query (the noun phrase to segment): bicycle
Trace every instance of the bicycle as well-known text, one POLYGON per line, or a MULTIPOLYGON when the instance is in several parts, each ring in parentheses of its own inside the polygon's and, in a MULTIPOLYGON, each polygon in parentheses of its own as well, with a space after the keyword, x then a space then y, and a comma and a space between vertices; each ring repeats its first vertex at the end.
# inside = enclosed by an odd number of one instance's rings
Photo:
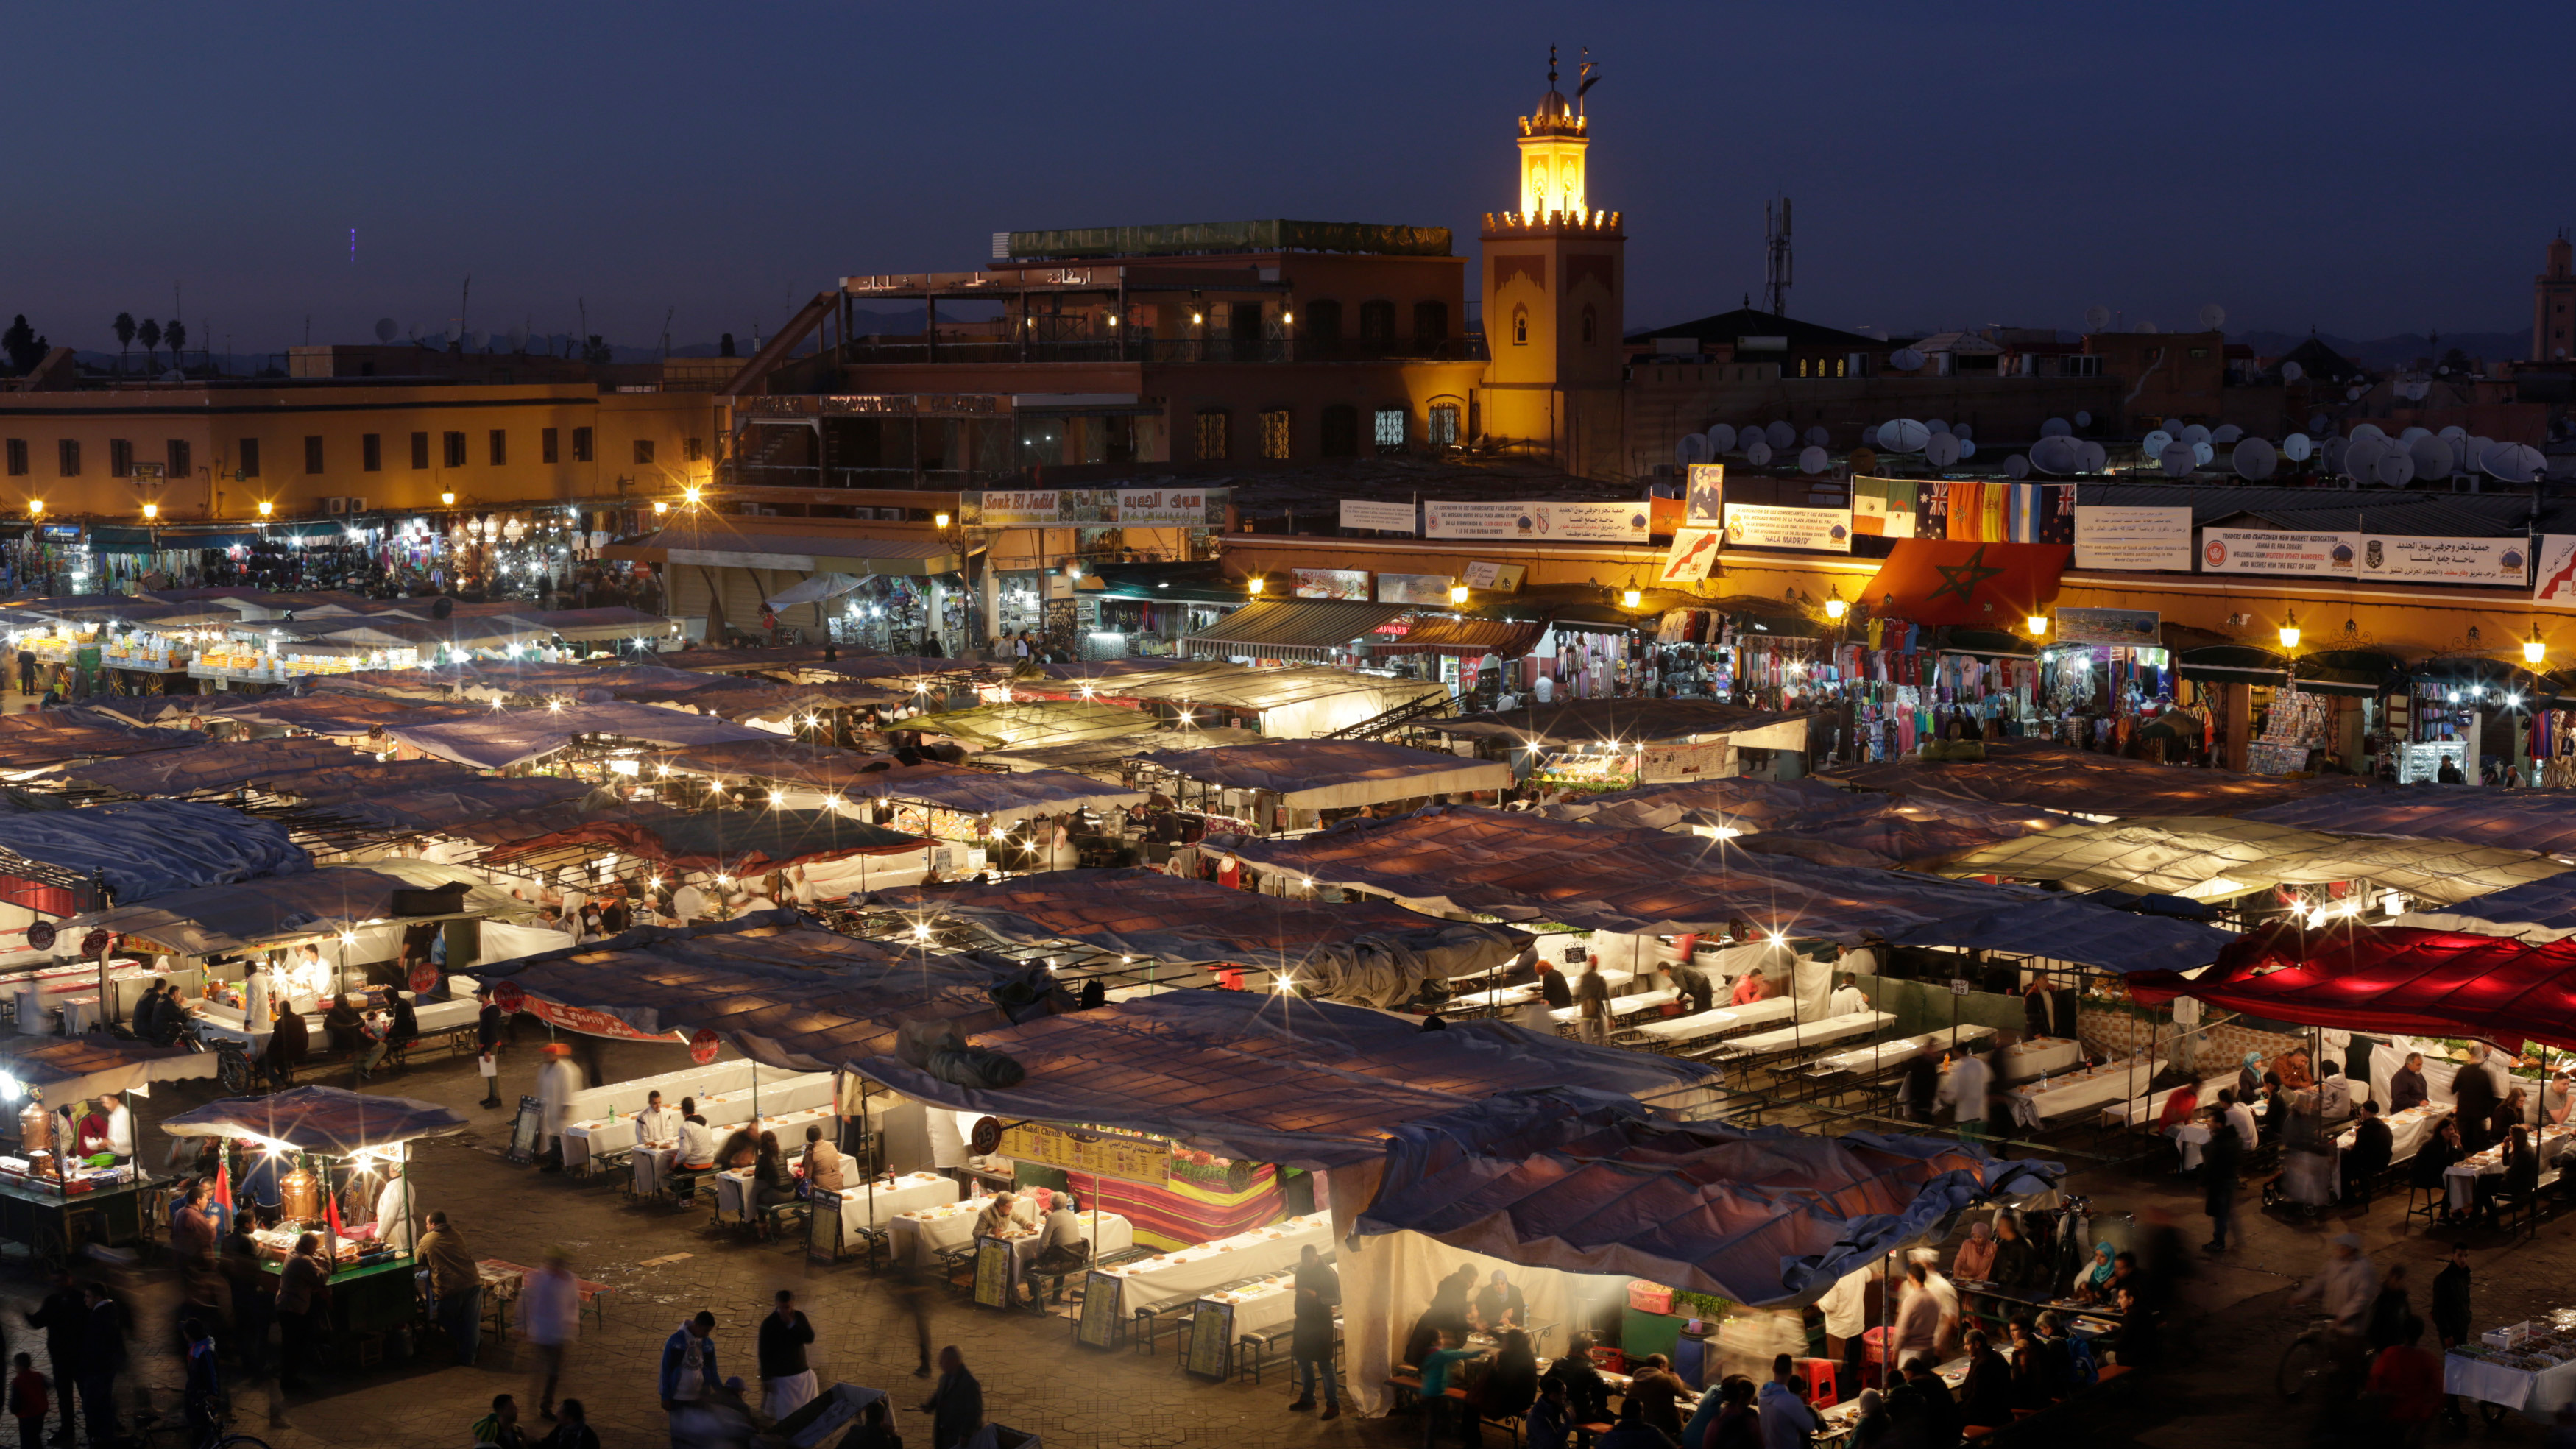
POLYGON ((2297 1402, 2310 1388, 2335 1373, 2340 1350, 2335 1318, 2319 1315, 2286 1346, 2276 1370, 2276 1390, 2285 1402, 2297 1402))
POLYGON ((265 1441, 251 1435, 226 1432, 225 1425, 232 1418, 228 1395, 223 1395, 220 1403, 201 1404, 193 1423, 185 1421, 186 1407, 182 1409, 182 1417, 165 1423, 159 1410, 146 1410, 136 1415, 133 1437, 144 1441, 159 1433, 175 1430, 187 1435, 184 1441, 186 1449, 272 1449, 265 1441))

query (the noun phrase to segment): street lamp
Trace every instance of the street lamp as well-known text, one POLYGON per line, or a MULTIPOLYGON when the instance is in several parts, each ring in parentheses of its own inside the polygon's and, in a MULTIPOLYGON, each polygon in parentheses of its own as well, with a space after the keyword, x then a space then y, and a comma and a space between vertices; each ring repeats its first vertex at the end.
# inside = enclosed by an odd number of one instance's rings
POLYGON ((2045 614, 2034 612, 2025 619, 2026 630, 2035 641, 2043 638, 2048 631, 2049 621, 2045 614))
POLYGON ((1642 591, 1635 587, 1629 587, 1623 591, 1622 599, 1624 607, 1630 610, 1637 610, 1642 604, 1642 591))
POLYGON ((2287 612, 2284 622, 2277 631, 2281 647, 2286 650, 2295 649, 2300 641, 2302 633, 2293 608, 2287 612))
POLYGON ((46 505, 42 499, 31 499, 28 504, 28 512, 32 518, 41 518, 45 511, 46 505))
POLYGON ((441 505, 447 507, 454 507, 457 495, 452 491, 442 491, 440 495, 441 505))
POLYGON ((935 514, 935 528, 944 531, 950 527, 952 517, 950 513, 942 511, 935 514))
POLYGON ((147 502, 142 505, 142 515, 145 520, 149 521, 157 519, 158 511, 157 503, 147 502))
POLYGON ((2522 643, 2521 647, 2523 656, 2527 664, 2537 670, 2545 661, 2547 646, 2541 638, 2535 622, 2529 636, 2522 643))
POLYGON ((1258 574, 1247 577, 1246 584, 1247 595, 1256 599, 1262 595, 1266 587, 1266 579, 1258 574))
POLYGON ((1838 589, 1831 593, 1823 608, 1828 619, 1839 622, 1846 617, 1849 609, 1849 603, 1839 598, 1838 589))
POLYGON ((670 509, 670 505, 667 500, 656 500, 653 504, 653 511, 656 516, 667 515, 670 509))
POLYGON ((1465 583, 1459 582, 1452 585, 1449 591, 1449 599, 1453 607, 1464 607, 1469 599, 1469 588, 1465 583))

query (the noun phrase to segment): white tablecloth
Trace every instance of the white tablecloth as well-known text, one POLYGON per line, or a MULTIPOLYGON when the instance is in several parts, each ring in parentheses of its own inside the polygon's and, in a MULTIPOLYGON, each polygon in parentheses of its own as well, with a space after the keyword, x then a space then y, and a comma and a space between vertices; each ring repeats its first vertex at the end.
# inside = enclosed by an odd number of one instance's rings
MULTIPOLYGON (((620 1116, 613 1120, 593 1119, 572 1121, 564 1132, 564 1159, 567 1170, 585 1170, 593 1154, 605 1157, 636 1144, 634 1112, 643 1108, 647 1096, 637 1083, 618 1083, 620 1116)), ((816 1119, 815 1108, 828 1118, 833 1078, 831 1073, 783 1074, 773 1078, 765 1073, 757 1094, 762 1116, 776 1120, 786 1114, 797 1114, 795 1139, 791 1141, 782 1131, 781 1148, 802 1152, 802 1125, 816 1119)), ((745 1073, 742 1085, 730 1090, 695 1095, 696 1106, 711 1128, 726 1128, 751 1120, 754 1094, 745 1073)), ((664 1106, 676 1112, 682 1096, 664 1087, 664 1106)), ((580 1095, 597 1100, 598 1088, 580 1095)))
POLYGON ((842 1221, 853 1237, 859 1229, 875 1227, 898 1213, 957 1202, 963 1189, 954 1179, 934 1173, 918 1172, 899 1176, 890 1183, 880 1180, 872 1191, 864 1183, 842 1190, 838 1195, 842 1221))
POLYGON ((1272 1280, 1231 1293, 1207 1295, 1232 1305, 1234 1313, 1234 1327, 1237 1335, 1266 1332, 1292 1324, 1294 1315, 1293 1273, 1282 1273, 1272 1280))
POLYGON ((2013 1122, 2024 1127, 2037 1127, 2044 1121, 2107 1106, 2139 1092, 2155 1076, 2156 1062, 2150 1058, 2133 1058, 2123 1062, 2108 1063, 2076 1074, 2048 1078, 2044 1091, 2038 1082, 2001 1093, 2013 1122))
POLYGON ((1813 1070, 1816 1074, 1849 1073, 1876 1075, 1900 1066, 1930 1041, 1947 1050, 1963 1041, 1973 1045, 1993 1037, 1995 1028, 1971 1024, 1953 1028, 1945 1028, 1923 1035, 1870 1044, 1828 1057, 1817 1063, 1813 1070))
MULTIPOLYGON (((1679 999, 1679 994, 1675 989, 1665 988, 1626 996, 1613 996, 1607 1003, 1609 1015, 1613 1020, 1648 1010, 1656 1009, 1679 999)), ((1550 1011, 1550 1017, 1558 1023, 1571 1024, 1579 1020, 1580 1004, 1550 1011)))
MULTIPOLYGON (((2151 1126, 2160 1121, 2167 1100, 2180 1087, 2171 1087, 2112 1103, 2104 1109, 2104 1118, 2112 1124, 2125 1127, 2142 1122, 2151 1126)), ((2200 1083, 2195 1094, 2202 1111, 2216 1104, 2216 1091, 2233 1086, 2236 1074, 2231 1072, 2200 1083)))
MULTIPOLYGON (((934 1253, 966 1246, 972 1239, 974 1224, 987 1199, 970 1199, 933 1207, 916 1207, 886 1218, 890 1256, 894 1262, 926 1267, 934 1253)), ((1092 1243, 1094 1261, 1133 1247, 1133 1224, 1120 1214, 1083 1212, 1077 1215, 1083 1236, 1092 1243)), ((1013 1249, 1015 1282, 1035 1249, 1036 1233, 1009 1239, 1013 1249)))
POLYGON ((2523 1370, 2475 1356, 2447 1352, 2444 1356, 2444 1388, 2447 1392, 2521 1411, 2528 1418, 2546 1423, 2560 1407, 2576 1401, 2576 1361, 2543 1370, 2523 1370))
MULTIPOLYGON (((227 1009, 222 1014, 192 1007, 204 1038, 237 1042, 253 1059, 264 1053, 271 1032, 268 1028, 253 1032, 240 1024, 241 1013, 227 1009)), ((479 1015, 480 1005, 470 998, 415 1005, 415 1020, 418 1030, 425 1035, 471 1026, 479 1015)), ((314 1052, 326 1051, 328 1038, 320 1013, 303 1013, 314 1052)))
POLYGON ((1332 1248, 1329 1213, 1287 1219, 1244 1234, 1105 1270, 1123 1280, 1124 1308, 1131 1313, 1141 1308, 1159 1309, 1201 1296, 1225 1284, 1295 1267, 1303 1247, 1310 1245, 1325 1253, 1332 1248))
MULTIPOLYGON (((2411 1159, 2429 1139, 2441 1120, 2452 1114, 2449 1107, 2428 1103, 2399 1113, 2389 1114, 2383 1118, 2390 1131, 2392 1142, 2390 1163, 2400 1163, 2411 1159)), ((2346 1129, 2335 1138, 2339 1151, 2349 1152, 2354 1144, 2355 1131, 2346 1129)))
MULTIPOLYGON (((752 1174, 749 1169, 718 1173, 716 1184, 716 1213, 723 1218, 741 1220, 747 1216, 752 1174)), ((804 1127, 815 1122, 826 1125, 828 1135, 832 1114, 830 1107, 766 1118, 780 1139, 781 1149, 792 1160, 800 1154, 804 1127), (789 1148, 790 1141, 798 1145, 789 1148)))
POLYGON ((1636 1024, 1634 1028, 1658 1040, 1670 1042, 1691 1040, 1769 1023, 1789 1020, 1795 1013, 1795 1000, 1785 995, 1738 1007, 1720 1007, 1707 1011, 1675 1017, 1654 1019, 1636 1024))
POLYGON ((2064 1072, 2078 1065, 2082 1055, 2079 1043, 2068 1039, 2043 1037, 2030 1039, 2000 1048, 1995 1054, 1994 1070, 1998 1080, 2018 1081, 2048 1073, 2064 1072))
MULTIPOLYGON (((2481 1177, 2501 1175, 2504 1170, 2502 1159, 2504 1144, 2500 1143, 2446 1168, 2445 1175, 2448 1202, 2454 1212, 2466 1212, 2474 1206, 2476 1180, 2481 1177)), ((2534 1147, 2543 1175, 2548 1172, 2570 1140, 2570 1134, 2562 1129, 2554 1129, 2540 1134, 2534 1147)))
POLYGON ((1896 1019, 1892 1013, 1870 1011, 1847 1014, 1729 1039, 1722 1044, 1723 1055, 1758 1055, 1822 1045, 1881 1030, 1896 1019))

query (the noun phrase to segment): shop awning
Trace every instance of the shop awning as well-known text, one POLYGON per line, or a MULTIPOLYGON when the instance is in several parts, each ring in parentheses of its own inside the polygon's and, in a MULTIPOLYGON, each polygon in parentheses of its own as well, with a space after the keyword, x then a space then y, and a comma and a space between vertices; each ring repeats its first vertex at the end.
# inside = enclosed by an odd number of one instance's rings
POLYGON ((1335 809, 1443 794, 1511 788, 1513 776, 1511 765, 1409 748, 1378 741, 1297 739, 1201 750, 1141 754, 1135 760, 1189 779, 1226 788, 1271 792, 1283 807, 1314 810, 1335 809))
POLYGON ((1896 761, 1828 771, 1824 777, 1860 788, 1908 795, 1925 793, 2066 812, 2116 817, 2244 815, 2268 805, 2357 789, 2362 782, 2341 776, 2298 781, 2126 759, 2048 746, 1988 740, 1985 760, 1969 762, 1896 761))
POLYGON ((1536 745, 1626 744, 1723 738, 1766 748, 1805 748, 1808 713, 1801 711, 1770 711, 1705 700, 1611 699, 1576 700, 1421 721, 1418 728, 1454 735, 1477 735, 1536 745), (1752 739, 1759 733, 1773 738, 1752 739))
POLYGON ((1191 653, 1202 657, 1250 656, 1277 658, 1312 658, 1352 651, 1358 643, 1369 642, 1374 630, 1414 612, 1416 606, 1327 600, 1267 600, 1251 603, 1218 621, 1212 628, 1183 641, 1191 653))
POLYGON ((159 800, 84 808, 0 812, 0 850, 62 870, 103 878, 115 901, 132 904, 191 889, 312 871, 312 857, 282 825, 211 803, 159 800))
POLYGON ((1106 811, 1142 804, 1148 798, 1143 791, 1065 771, 1043 770, 1005 773, 927 763, 914 766, 895 764, 885 770, 863 775, 847 791, 854 802, 882 799, 987 819, 999 826, 1041 815, 1060 815, 1083 809, 1106 811))
POLYGON ((1549 817, 1598 824, 1719 835, 1754 853, 1793 855, 1825 865, 1892 868, 2067 824, 2070 818, 2031 808, 1929 797, 1904 798, 1843 790, 1811 777, 1787 782, 1736 777, 1641 787, 1627 791, 1574 797, 1542 808, 1549 817))
POLYGON ((2289 670, 2280 655, 2254 646, 2223 643, 2178 651, 2174 655, 2175 670, 2182 679, 2221 684, 2237 683, 2277 687, 2288 681, 2289 670))
POLYGON ((2121 974, 2149 970, 2184 971, 2207 965, 2236 938, 2235 934, 2196 922, 2155 915, 2139 915, 2083 900, 2061 898, 2016 903, 1907 930, 1890 939, 1897 945, 1944 946, 2071 962, 2121 974))
POLYGON ((2332 650, 2300 655, 2292 668, 2300 691, 2351 697, 2378 697, 2404 691, 2406 682, 2403 668, 2394 657, 2372 650, 2332 650))
POLYGON ((613 544, 600 552, 603 559, 685 566, 738 568, 806 574, 833 572, 846 574, 921 577, 954 572, 960 560, 952 546, 935 538, 760 532, 711 525, 676 525, 631 542, 613 544))
POLYGON ((2260 1018, 2361 1032, 2486 1039, 2513 1050, 2528 1040, 2576 1050, 2576 943, 2564 940, 2534 945, 2491 936, 2337 925, 2316 932, 2278 923, 2241 938, 2195 980, 2161 973, 2133 975, 2126 982, 2137 1001, 2155 1007, 2183 995, 2260 1018))
POLYGON ((1355 1225, 1357 1234, 1417 1231, 1459 1249, 1526 1265, 1640 1280, 1764 1308, 1809 1304, 1847 1274, 1876 1265, 1886 1253, 1942 1239, 1961 1210, 1986 1200, 2046 1192, 2065 1171, 2055 1162, 1995 1159, 1980 1148, 1949 1139, 1856 1132, 1827 1138, 1782 1128, 1658 1122, 1635 1106, 1568 1095, 1528 1093, 1396 1128, 1377 1195, 1355 1225))
POLYGON ((99 710, 74 708, 54 710, 32 710, 0 717, 0 770, 33 770, 77 760, 120 757, 192 748, 207 742, 201 731, 134 727, 99 710))
POLYGON ((2439 786, 2426 784, 2347 790, 2269 805, 2245 813, 2243 818, 2314 830, 2441 839, 2576 856, 2576 792, 2535 790, 2497 790, 2474 786, 2439 786))
POLYGON ((384 1147, 415 1139, 454 1134, 469 1124, 453 1110, 426 1101, 391 1095, 359 1093, 325 1086, 306 1086, 257 1097, 228 1098, 164 1120, 162 1131, 183 1138, 224 1137, 283 1143, 297 1150, 331 1156, 349 1156, 363 1149, 384 1147))
POLYGON ((274 876, 178 892, 147 902, 78 915, 60 923, 61 939, 74 944, 91 928, 139 938, 171 953, 205 957, 330 936, 366 924, 392 921, 394 894, 461 884, 468 886, 459 915, 495 915, 527 911, 528 905, 487 884, 473 871, 416 860, 380 860, 367 867, 326 867, 289 876, 274 876))
MULTIPOLYGON (((187 1046, 159 1047, 97 1033, 68 1037, 10 1035, 0 1038, 0 1078, 37 1088, 48 1104, 58 1108, 73 1102, 165 1082, 214 1078, 220 1061, 217 1054, 187 1046)), ((5 1089, 5 1095, 14 1101, 22 1093, 5 1089)))
POLYGON ((1489 654, 1499 659, 1514 659, 1526 654, 1546 630, 1543 624, 1486 619, 1420 619, 1404 635, 1370 645, 1373 657, 1435 654, 1474 660, 1489 654))
POLYGON ((1989 845, 1951 858, 1937 869, 1951 877, 1988 875, 2055 883, 2077 890, 2112 889, 2167 894, 2194 900, 2223 900, 2268 887, 2366 880, 2435 902, 2460 901, 2576 869, 2535 852, 2451 841, 2340 836, 2243 818, 2136 818, 2112 825, 2077 825, 1989 845))
POLYGON ((1331 904, 1247 895, 1209 882, 1176 878, 1151 869, 1051 871, 986 885, 904 889, 878 893, 879 904, 963 920, 1008 943, 1076 942, 1134 957, 1177 965, 1243 964, 1291 977, 1305 994, 1387 1008, 1411 999, 1426 979, 1442 980, 1487 971, 1512 959, 1531 938, 1509 927, 1436 919, 1384 903, 1331 904))
POLYGON ((584 735, 631 740, 668 747, 762 738, 765 733, 723 720, 674 709, 622 702, 604 702, 553 709, 495 711, 481 718, 390 730, 391 737, 424 753, 478 769, 498 769, 535 760, 562 750, 584 735))
POLYGON ((495 864, 578 847, 602 847, 679 870, 751 875, 850 856, 896 854, 923 849, 928 841, 832 811, 763 809, 687 811, 641 818, 593 821, 494 850, 488 858, 495 864))
POLYGON ((2529 942, 2556 941, 2576 935, 2576 871, 2427 911, 2412 910, 2385 924, 2432 931, 2513 937, 2529 942))

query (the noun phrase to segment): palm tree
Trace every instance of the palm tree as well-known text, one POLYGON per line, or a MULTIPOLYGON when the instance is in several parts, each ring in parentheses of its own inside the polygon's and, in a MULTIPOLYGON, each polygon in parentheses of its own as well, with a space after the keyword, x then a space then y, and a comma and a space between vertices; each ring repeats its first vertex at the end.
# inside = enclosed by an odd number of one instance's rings
POLYGON ((129 349, 137 332, 137 325, 130 313, 119 312, 112 323, 112 329, 119 341, 121 349, 129 349))
POLYGON ((163 340, 174 352, 174 365, 178 364, 178 354, 183 347, 188 333, 182 321, 174 318, 163 328, 163 340))
POLYGON ((147 350, 147 363, 156 363, 157 347, 163 334, 159 324, 151 319, 145 318, 136 329, 136 337, 147 350))

